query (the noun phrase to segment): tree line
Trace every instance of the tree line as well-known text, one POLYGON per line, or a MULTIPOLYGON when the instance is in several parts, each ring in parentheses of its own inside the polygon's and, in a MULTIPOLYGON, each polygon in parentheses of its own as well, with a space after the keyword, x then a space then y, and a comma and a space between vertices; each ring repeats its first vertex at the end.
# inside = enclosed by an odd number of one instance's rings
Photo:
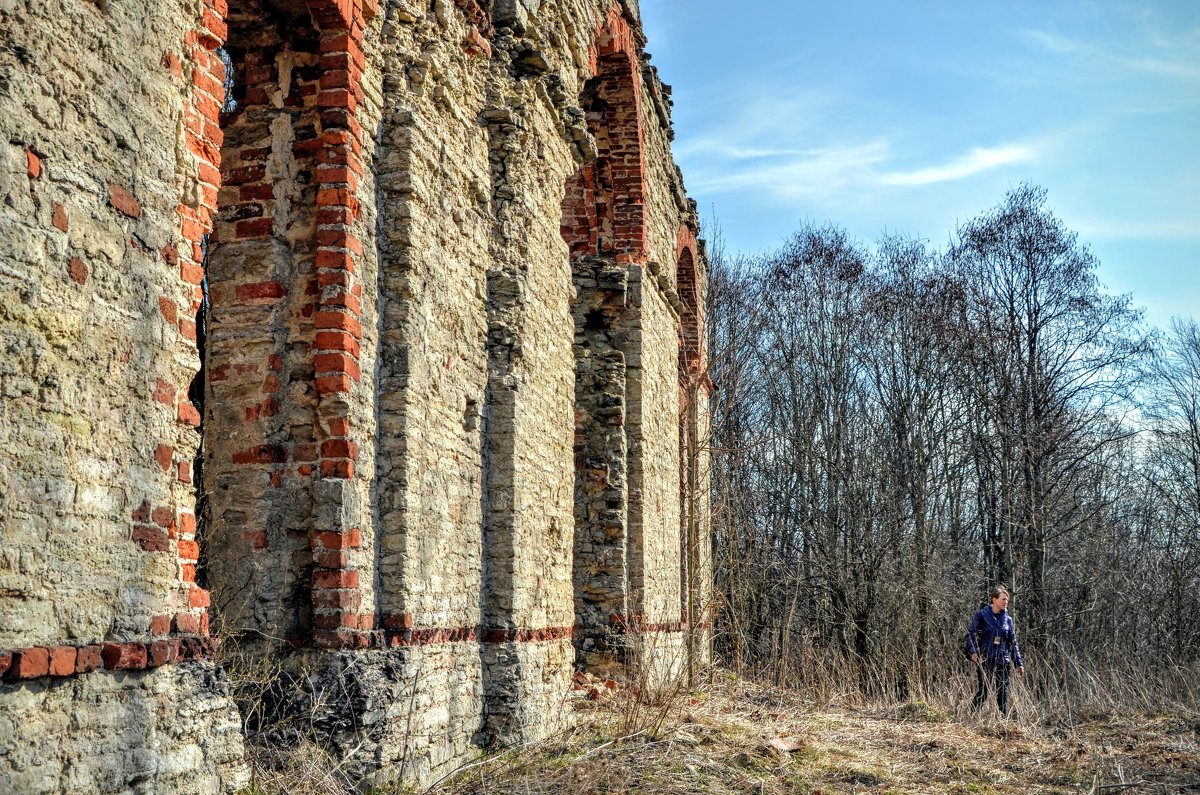
POLYGON ((1095 255, 1047 208, 1045 191, 1027 184, 1011 191, 997 207, 959 226, 944 250, 904 237, 888 237, 867 248, 834 226, 805 225, 777 252, 751 258, 729 258, 717 245, 711 261, 708 332, 712 374, 713 532, 718 582, 718 649, 730 663, 801 682, 839 671, 840 684, 870 696, 910 698, 934 693, 959 670, 966 622, 994 583, 1009 587, 1026 661, 1040 666, 1039 687, 1082 688, 1089 681, 1159 682, 1170 695, 1200 666, 1200 625, 1193 613, 1200 586, 1200 329, 1194 319, 1175 320, 1167 333, 1148 328, 1128 295, 1111 295, 1098 280, 1095 255))

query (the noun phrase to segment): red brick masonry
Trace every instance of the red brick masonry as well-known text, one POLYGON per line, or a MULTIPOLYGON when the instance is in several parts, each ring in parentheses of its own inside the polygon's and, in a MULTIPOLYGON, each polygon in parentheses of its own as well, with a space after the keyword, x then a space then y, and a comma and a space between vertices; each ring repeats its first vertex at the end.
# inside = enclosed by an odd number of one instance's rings
POLYGON ((152 669, 175 663, 212 658, 215 648, 213 639, 205 637, 170 637, 148 641, 111 642, 83 645, 38 646, 0 651, 0 676, 7 680, 27 680, 45 677, 64 677, 104 670, 111 671, 128 671, 152 669))

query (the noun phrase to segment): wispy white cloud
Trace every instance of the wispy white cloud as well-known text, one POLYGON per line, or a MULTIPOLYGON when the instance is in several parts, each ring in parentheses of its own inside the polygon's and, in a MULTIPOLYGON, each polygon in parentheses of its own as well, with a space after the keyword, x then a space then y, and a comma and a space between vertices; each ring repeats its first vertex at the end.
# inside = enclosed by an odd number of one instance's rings
POLYGON ((1076 40, 1051 32, 1039 30, 1023 30, 1021 35, 1025 40, 1036 47, 1055 54, 1063 55, 1091 51, 1090 46, 1076 40))
POLYGON ((1140 58, 1117 58, 1117 63, 1132 70, 1150 74, 1196 81, 1200 79, 1200 62, 1196 57, 1173 59, 1144 57, 1140 58))
POLYGON ((1002 166, 1029 161, 1035 158, 1037 152, 1033 147, 1026 145, 1009 145, 995 148, 974 148, 965 154, 947 163, 941 165, 909 171, 894 171, 879 175, 879 182, 884 185, 907 186, 917 186, 958 180, 1002 166))
MULTIPOLYGON (((752 190, 772 195, 778 199, 793 199, 819 197, 831 197, 840 192, 860 187, 873 181, 873 169, 889 159, 890 147, 886 141, 876 140, 853 145, 832 146, 787 152, 767 158, 736 158, 705 160, 702 156, 688 165, 689 185, 700 192, 734 192, 752 190)), ((724 151, 731 153, 738 150, 730 146, 724 151)))
POLYGON ((735 145, 715 138, 693 147, 686 162, 689 186, 701 192, 735 192, 751 190, 787 200, 819 197, 827 201, 882 187, 915 187, 964 179, 989 170, 1032 160, 1038 156, 1039 149, 1031 144, 1012 144, 994 147, 976 147, 949 162, 905 171, 897 167, 896 147, 886 139, 800 150, 735 145))
POLYGON ((1188 35, 1173 37, 1154 31, 1146 33, 1142 42, 1122 42, 1114 48, 1067 37, 1049 31, 1025 29, 1019 32, 1020 37, 1036 48, 1057 56, 1075 56, 1121 69, 1146 74, 1200 81, 1200 52, 1188 35), (1147 45, 1157 51, 1156 55, 1137 54, 1131 55, 1127 53, 1147 50, 1147 45))

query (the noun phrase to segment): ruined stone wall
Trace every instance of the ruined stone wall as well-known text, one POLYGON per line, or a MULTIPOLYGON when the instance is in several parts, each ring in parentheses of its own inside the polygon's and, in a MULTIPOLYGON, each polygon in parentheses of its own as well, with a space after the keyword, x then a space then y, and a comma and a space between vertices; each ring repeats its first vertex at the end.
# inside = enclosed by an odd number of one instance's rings
POLYGON ((4 353, 0 367, 0 665, 0 790, 16 792, 170 790, 230 791, 246 781, 237 713, 218 672, 208 662, 208 592, 196 585, 195 457, 199 417, 189 391, 199 363, 196 341, 199 275, 187 267, 193 243, 180 218, 202 212, 207 197, 198 187, 183 135, 195 80, 189 44, 200 24, 195 7, 170 2, 6 1, 0 4, 0 336, 4 353))
POLYGON ((670 155, 669 92, 647 63, 636 3, 607 0, 210 0, 183 2, 0 1, 0 332, 8 355, 0 366, 0 673, 0 700, 21 720, 0 721, 0 772, 30 791, 118 791, 149 779, 158 792, 230 790, 244 781, 243 741, 222 670, 211 663, 210 621, 231 650, 272 662, 275 707, 344 759, 345 777, 360 782, 424 781, 492 746, 537 740, 565 728, 574 669, 625 677, 636 664, 659 680, 681 671, 691 632, 705 623, 707 556, 688 562, 688 533, 706 533, 707 502, 695 498, 704 412, 694 412, 704 343, 693 332, 704 296, 694 213, 670 155), (33 718, 57 728, 74 714, 85 752, 60 733, 36 782, 17 728, 33 718), (122 709, 145 714, 138 731, 87 734, 122 709), (63 49, 40 31, 67 23, 77 45, 63 49), (694 262, 681 283, 681 250, 694 262))

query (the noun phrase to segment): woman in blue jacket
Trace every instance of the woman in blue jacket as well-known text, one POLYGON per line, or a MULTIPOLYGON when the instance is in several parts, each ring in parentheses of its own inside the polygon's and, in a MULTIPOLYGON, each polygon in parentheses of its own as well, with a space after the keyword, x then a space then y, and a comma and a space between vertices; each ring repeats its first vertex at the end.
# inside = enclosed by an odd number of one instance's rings
POLYGON ((982 607, 974 616, 968 629, 965 651, 976 665, 977 689, 973 702, 973 708, 978 709, 986 701, 988 690, 994 690, 1001 715, 1007 715, 1010 664, 1014 665, 1018 673, 1023 674, 1024 666, 1016 639, 1014 621, 1007 611, 1010 595, 1004 587, 998 585, 991 593, 991 605, 982 607))

